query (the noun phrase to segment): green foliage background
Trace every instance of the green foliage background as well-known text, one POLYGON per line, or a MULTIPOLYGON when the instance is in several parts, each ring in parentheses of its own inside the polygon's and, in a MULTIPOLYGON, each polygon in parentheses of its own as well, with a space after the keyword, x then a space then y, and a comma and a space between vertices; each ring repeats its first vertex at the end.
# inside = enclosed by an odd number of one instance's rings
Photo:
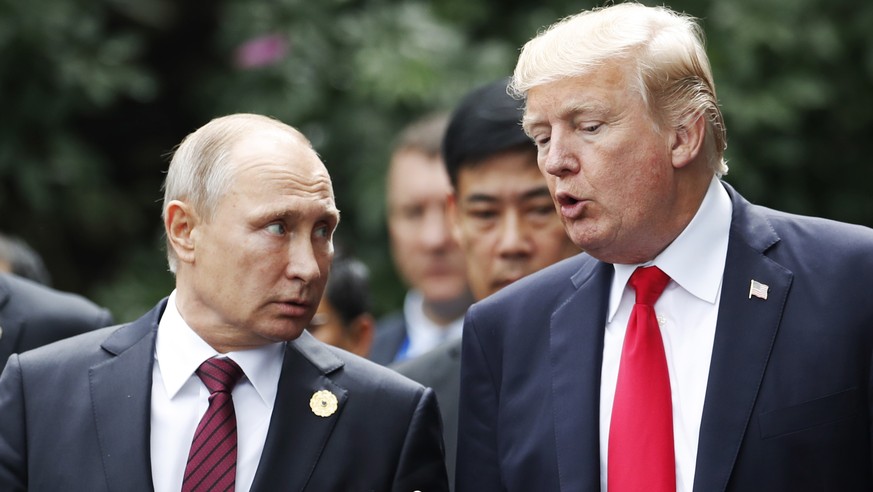
MULTIPOLYGON (((518 0, 215 0, 207 3, 165 0, 0 0, 0 230, 21 236, 43 254, 58 288, 79 292, 110 308, 121 322, 134 318, 171 290, 173 281, 165 266, 160 214, 161 184, 169 153, 184 136, 217 115, 243 111, 269 114, 298 127, 310 137, 331 171, 343 216, 338 242, 371 266, 379 314, 399 305, 402 293, 389 258, 384 221, 383 175, 392 138, 403 125, 428 110, 450 108, 467 90, 511 72, 519 47, 540 29, 562 17, 598 4, 588 1, 525 2, 518 0), (291 47, 281 62, 261 68, 238 69, 233 54, 243 42, 268 34, 283 35, 291 47)), ((873 2, 848 0, 674 0, 669 6, 701 18, 728 127, 729 181, 752 201, 791 211, 873 226, 873 200, 869 146, 873 129, 873 2)))

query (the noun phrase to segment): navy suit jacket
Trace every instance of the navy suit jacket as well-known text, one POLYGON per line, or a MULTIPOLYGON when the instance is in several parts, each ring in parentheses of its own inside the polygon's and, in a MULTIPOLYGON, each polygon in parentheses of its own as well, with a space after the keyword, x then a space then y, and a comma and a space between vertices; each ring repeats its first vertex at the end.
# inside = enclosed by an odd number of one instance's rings
MULTIPOLYGON (((152 491, 150 459, 150 400, 155 334, 166 301, 132 324, 102 329, 11 357, 0 379, 0 491, 152 491)), ((447 491, 438 409, 433 392, 391 371, 318 341, 305 332, 298 339, 287 344, 273 414, 261 458, 251 491, 447 491), (326 389, 338 397, 338 410, 327 418, 316 416, 308 406, 312 394, 326 389)))
POLYGON ((109 311, 78 295, 55 290, 38 283, 10 274, 0 273, 0 368, 4 365, 11 354, 23 352, 52 342, 111 325, 113 321, 109 311))
MULTIPOLYGON (((699 438, 694 491, 873 491, 871 456, 871 386, 873 379, 873 231, 867 228, 783 213, 750 204, 725 184, 732 199, 733 213, 716 332, 699 438), (751 280, 770 286, 767 300, 749 295, 751 280)), ((604 332, 613 267, 583 253, 518 281, 472 307, 466 315, 462 363, 456 491, 600 491, 599 426, 600 382, 604 332)))

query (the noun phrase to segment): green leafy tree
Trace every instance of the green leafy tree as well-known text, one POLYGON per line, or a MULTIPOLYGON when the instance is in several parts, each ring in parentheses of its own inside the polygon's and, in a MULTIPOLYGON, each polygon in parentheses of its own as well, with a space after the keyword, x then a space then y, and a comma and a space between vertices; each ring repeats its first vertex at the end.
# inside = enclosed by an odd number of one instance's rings
MULTIPOLYGON (((187 134, 217 115, 244 111, 272 115, 301 129, 311 140, 331 171, 342 216, 337 241, 370 264, 379 313, 398 306, 402 290, 390 264, 384 218, 384 175, 390 147, 398 129, 424 112, 449 108, 470 88, 511 73, 519 47, 549 23, 597 3, 560 0, 541 5, 519 0, 320 0, 220 0, 196 3, 165 0, 35 0, 27 2, 0 0, 0 91, 4 118, 0 119, 0 230, 22 236, 43 254, 58 287, 82 293, 110 307, 121 321, 137 316, 173 287, 165 266, 160 211, 160 187, 170 151, 187 134)), ((675 0, 670 7, 701 18, 728 127, 728 181, 753 201, 790 211, 873 225, 873 197, 866 141, 873 133, 873 30, 873 3, 848 0, 675 0)))

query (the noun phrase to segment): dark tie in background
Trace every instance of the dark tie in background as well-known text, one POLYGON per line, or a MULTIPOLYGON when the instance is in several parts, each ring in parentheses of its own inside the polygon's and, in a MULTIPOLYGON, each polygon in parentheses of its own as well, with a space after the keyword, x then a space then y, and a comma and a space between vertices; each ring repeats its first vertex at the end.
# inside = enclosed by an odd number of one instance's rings
POLYGON ((609 432, 607 473, 609 492, 675 492, 676 486, 671 393, 670 382, 662 338, 653 306, 671 279, 656 266, 636 269, 628 282, 636 292, 636 300, 631 313, 623 345, 609 432))
POLYGON ((189 454, 184 476, 182 488, 182 492, 209 491, 234 491, 237 455, 237 422, 231 392, 243 375, 242 369, 231 359, 214 357, 202 363, 196 372, 210 392, 208 408, 197 427, 189 454))

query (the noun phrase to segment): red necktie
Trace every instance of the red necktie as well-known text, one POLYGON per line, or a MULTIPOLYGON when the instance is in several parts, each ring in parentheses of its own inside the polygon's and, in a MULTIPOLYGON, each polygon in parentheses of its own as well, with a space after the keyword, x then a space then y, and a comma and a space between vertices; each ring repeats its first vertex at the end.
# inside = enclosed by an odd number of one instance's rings
POLYGON ((636 301, 631 313, 623 345, 609 433, 608 454, 608 492, 676 492, 676 486, 671 391, 663 343, 654 308, 655 303, 671 279, 657 267, 638 268, 632 275, 629 282, 636 292, 636 301))
POLYGON ((189 454, 182 486, 182 492, 209 491, 233 491, 235 485, 237 450, 237 424, 231 392, 244 373, 232 359, 214 357, 202 363, 196 372, 210 392, 208 408, 197 427, 189 454))

